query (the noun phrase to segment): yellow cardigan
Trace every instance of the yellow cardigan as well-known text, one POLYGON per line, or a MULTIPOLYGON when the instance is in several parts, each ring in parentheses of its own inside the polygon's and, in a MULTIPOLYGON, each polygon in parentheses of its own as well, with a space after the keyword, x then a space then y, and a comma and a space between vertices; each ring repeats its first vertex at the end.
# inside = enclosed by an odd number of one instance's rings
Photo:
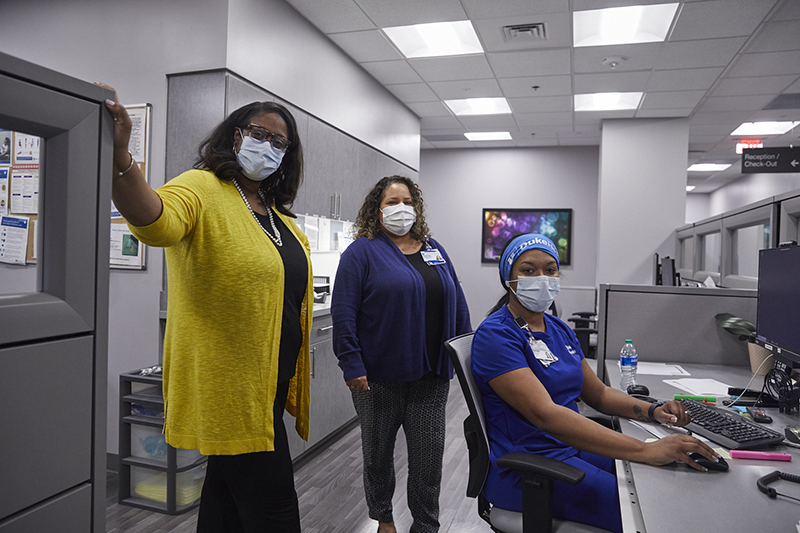
MULTIPOLYGON (((231 455, 274 450, 273 404, 276 392, 283 304, 284 272, 280 254, 250 213, 232 183, 220 180, 210 171, 190 170, 171 180, 157 191, 163 202, 163 213, 153 224, 141 227, 130 226, 131 231, 145 244, 166 248, 169 299, 164 344, 163 385, 166 408, 165 433, 167 442, 176 448, 195 449, 206 455, 231 455)), ((309 301, 313 286, 308 240, 291 218, 278 215, 303 246, 308 264, 308 282, 301 310, 303 341, 285 408, 296 418, 296 430, 303 439, 309 439, 309 341, 313 306, 309 301)))

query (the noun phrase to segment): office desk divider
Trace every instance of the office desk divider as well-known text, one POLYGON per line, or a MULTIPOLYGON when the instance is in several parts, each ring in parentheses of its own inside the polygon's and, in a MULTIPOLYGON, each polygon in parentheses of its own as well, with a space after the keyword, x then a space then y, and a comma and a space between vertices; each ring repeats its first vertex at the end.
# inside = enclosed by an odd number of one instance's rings
POLYGON ((617 383, 609 383, 605 371, 605 361, 618 360, 621 347, 626 339, 632 339, 637 348, 640 362, 664 362, 748 366, 749 358, 746 344, 715 325, 714 317, 717 313, 728 312, 755 322, 757 299, 757 290, 639 285, 601 284, 599 297, 598 350, 598 376, 605 382, 616 387, 617 383))

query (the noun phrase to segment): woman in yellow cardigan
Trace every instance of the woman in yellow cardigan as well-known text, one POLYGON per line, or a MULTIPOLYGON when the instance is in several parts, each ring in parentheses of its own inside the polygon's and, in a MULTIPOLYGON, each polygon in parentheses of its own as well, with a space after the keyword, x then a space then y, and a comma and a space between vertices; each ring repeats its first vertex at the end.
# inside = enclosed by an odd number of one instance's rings
POLYGON ((107 107, 115 118, 113 201, 137 238, 148 245, 165 247, 169 287, 169 297, 164 347, 165 438, 176 448, 197 449, 209 458, 198 518, 198 532, 300 532, 298 504, 283 415, 284 407, 296 417, 296 431, 306 440, 308 436, 309 390, 309 343, 313 287, 308 241, 295 223, 290 208, 302 180, 302 150, 294 118, 281 104, 256 101, 231 113, 201 145, 196 167, 174 178, 156 191, 149 187, 127 149, 132 123, 121 104, 108 100, 107 107))

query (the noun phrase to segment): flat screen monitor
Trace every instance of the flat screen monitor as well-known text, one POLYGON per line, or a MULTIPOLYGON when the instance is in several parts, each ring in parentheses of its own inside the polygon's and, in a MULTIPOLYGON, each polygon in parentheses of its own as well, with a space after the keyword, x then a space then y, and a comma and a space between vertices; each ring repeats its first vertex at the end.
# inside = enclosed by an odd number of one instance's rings
POLYGON ((757 343, 769 348, 777 358, 796 366, 800 365, 800 292, 800 246, 759 250, 759 261, 757 319, 757 343))
POLYGON ((663 286, 675 286, 675 266, 674 259, 668 257, 664 257, 661 262, 661 278, 663 286))
POLYGON ((661 285, 661 267, 659 259, 659 253, 654 253, 652 266, 653 282, 654 285, 661 285))
POLYGON ((481 263, 499 263, 503 251, 508 242, 519 235, 529 233, 540 233, 551 239, 558 249, 560 266, 569 266, 571 262, 572 234, 572 209, 540 209, 536 208, 526 209, 494 209, 484 208, 482 215, 481 263))

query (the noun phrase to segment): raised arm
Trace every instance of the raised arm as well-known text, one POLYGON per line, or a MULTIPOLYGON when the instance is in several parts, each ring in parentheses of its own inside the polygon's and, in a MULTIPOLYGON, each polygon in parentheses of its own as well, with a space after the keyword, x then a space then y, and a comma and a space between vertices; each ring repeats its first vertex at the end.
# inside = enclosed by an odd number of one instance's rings
MULTIPOLYGON (((106 106, 114 118, 115 125, 114 136, 114 162, 112 188, 112 199, 116 207, 126 220, 133 226, 146 226, 156 221, 161 214, 163 208, 161 199, 146 181, 139 167, 134 161, 128 150, 129 141, 131 132, 131 121, 126 109, 119 102, 115 91, 115 101, 106 100, 106 106)), ((113 91, 113 87, 100 83, 96 84, 113 91)))
POLYGON ((585 451, 617 459, 630 460, 655 465, 662 465, 677 461, 682 461, 699 470, 704 469, 688 457, 689 453, 698 452, 710 459, 715 461, 716 455, 710 447, 696 439, 687 435, 671 435, 653 443, 646 443, 609 429, 567 408, 554 403, 546 389, 529 368, 521 368, 498 376, 488 382, 494 391, 507 403, 538 428, 548 433, 566 444, 585 451))

